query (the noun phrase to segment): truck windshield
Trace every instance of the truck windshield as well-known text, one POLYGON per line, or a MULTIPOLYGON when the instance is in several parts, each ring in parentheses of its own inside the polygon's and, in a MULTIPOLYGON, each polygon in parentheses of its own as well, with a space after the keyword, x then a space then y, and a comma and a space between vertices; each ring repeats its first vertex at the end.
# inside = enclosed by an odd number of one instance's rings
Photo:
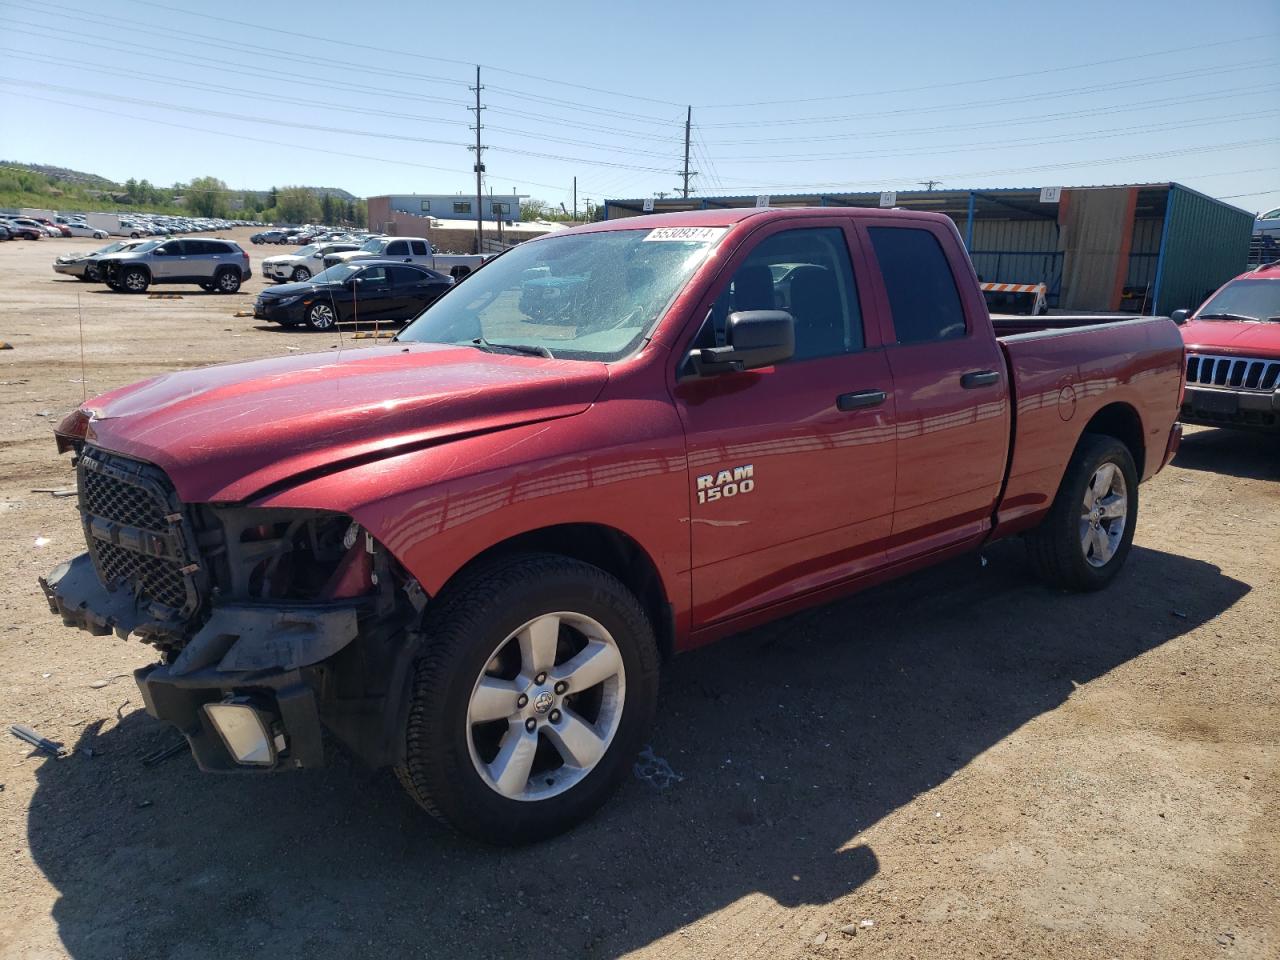
POLYGON ((1200 308, 1195 319, 1208 320, 1225 320, 1242 319, 1260 321, 1280 321, 1280 281, 1265 279, 1242 279, 1231 282, 1200 308))
POLYGON ((381 238, 371 238, 364 243, 359 249, 364 252, 381 252, 384 242, 381 238))
POLYGON ((618 360, 635 349, 726 230, 720 227, 664 228, 643 230, 633 229, 567 235, 528 242, 512 249, 444 295, 399 334, 401 341, 468 344, 496 347, 516 345, 545 350, 560 359, 618 360))

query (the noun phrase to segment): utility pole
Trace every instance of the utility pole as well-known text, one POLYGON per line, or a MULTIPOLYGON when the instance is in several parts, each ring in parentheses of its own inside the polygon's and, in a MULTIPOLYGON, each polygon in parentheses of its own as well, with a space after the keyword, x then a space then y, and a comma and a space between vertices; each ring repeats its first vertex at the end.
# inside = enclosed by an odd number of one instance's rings
POLYGON ((941 185, 941 180, 928 179, 930 180, 918 182, 920 185, 925 187, 927 191, 932 192, 936 187, 941 185))
POLYGON ((578 209, 577 196, 577 179, 575 175, 573 178, 573 222, 577 224, 577 213, 578 209))
POLYGON ((691 120, 691 105, 687 109, 684 133, 684 161, 682 174, 683 183, 681 190, 683 198, 687 199, 690 193, 689 178, 696 175, 696 171, 690 171, 691 120))
POLYGON ((482 179, 485 168, 483 161, 483 149, 481 137, 482 124, 481 119, 481 92, 483 88, 481 84, 480 73, 481 68, 477 64, 476 71, 476 85, 473 89, 476 96, 475 106, 467 108, 475 113, 475 123, 476 143, 473 148, 475 152, 475 160, 474 169, 476 176, 476 246, 475 253, 481 253, 483 244, 483 206, 482 179))

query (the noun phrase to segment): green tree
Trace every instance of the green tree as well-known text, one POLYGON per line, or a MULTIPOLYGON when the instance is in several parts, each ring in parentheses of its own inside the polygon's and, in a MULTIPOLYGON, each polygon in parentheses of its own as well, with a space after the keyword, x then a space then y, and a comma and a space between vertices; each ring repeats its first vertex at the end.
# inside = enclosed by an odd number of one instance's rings
POLYGON ((126 202, 130 204, 138 204, 143 201, 139 198, 139 183, 135 178, 129 178, 124 185, 124 192, 126 196, 126 202))
POLYGON ((339 214, 340 202, 332 195, 326 192, 320 198, 321 213, 320 218, 323 223, 327 225, 333 225, 339 218, 339 214))
POLYGON ((545 219, 548 212, 548 206, 544 201, 534 198, 530 198, 520 203, 520 220, 527 221, 545 219))
POLYGON ((279 216, 284 222, 300 224, 317 220, 321 213, 320 203, 312 191, 304 187, 285 187, 278 191, 277 209, 279 216))
POLYGON ((278 206, 278 189, 273 185, 270 189, 266 202, 267 207, 273 209, 278 206))
POLYGON ((221 217, 226 215, 227 204, 226 200, 228 187, 225 182, 210 176, 194 178, 187 187, 186 194, 187 207, 198 216, 207 217, 221 217))

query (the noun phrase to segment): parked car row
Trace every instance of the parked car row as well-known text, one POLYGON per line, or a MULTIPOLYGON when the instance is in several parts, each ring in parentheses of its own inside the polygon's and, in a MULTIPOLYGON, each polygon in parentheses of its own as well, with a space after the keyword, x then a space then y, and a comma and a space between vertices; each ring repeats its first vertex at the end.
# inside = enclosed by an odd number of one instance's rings
POLYGON ((353 236, 363 238, 373 235, 362 231, 355 232, 327 226, 310 224, 297 227, 277 227, 253 234, 250 239, 253 244, 301 245, 317 242, 347 238, 353 236))

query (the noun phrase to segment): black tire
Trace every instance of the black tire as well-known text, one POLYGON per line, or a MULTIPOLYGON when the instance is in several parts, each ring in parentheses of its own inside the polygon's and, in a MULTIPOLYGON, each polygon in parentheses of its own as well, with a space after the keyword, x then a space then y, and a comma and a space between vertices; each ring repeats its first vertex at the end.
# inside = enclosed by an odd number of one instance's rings
POLYGON ((138 267, 134 267, 123 270, 118 289, 131 293, 144 293, 150 285, 150 276, 145 269, 138 267))
POLYGON ((306 316, 306 324, 310 329, 321 332, 335 329, 338 323, 338 316, 335 306, 322 300, 313 304, 308 310, 306 316))
POLYGON ((310 279, 312 275, 308 268, 300 266, 294 269, 291 276, 292 282, 304 282, 310 279))
MULTIPOLYGON (((395 769, 407 792, 423 809, 457 831, 488 843, 511 845, 534 842, 564 832, 588 817, 605 801, 630 770, 652 721, 658 690, 658 652, 651 623, 634 595, 618 580, 597 567, 567 557, 545 554, 513 555, 474 570, 444 592, 432 606, 424 627, 428 640, 414 669, 405 737, 405 761, 395 769), (611 634, 622 663, 625 693, 613 737, 598 760, 572 786, 544 799, 514 799, 500 793, 483 779, 472 759, 468 709, 473 689, 503 641, 523 625, 551 612, 580 614, 595 621, 611 634)), ((548 744, 545 733, 538 733, 539 750, 548 744)))
POLYGON ((218 293, 227 294, 234 294, 239 291, 242 280, 239 271, 231 269, 225 269, 219 271, 215 276, 213 286, 218 293))
POLYGON ((1025 537, 1030 561, 1037 576, 1049 585, 1075 591, 1093 591, 1106 587, 1123 566, 1131 547, 1138 514, 1138 475, 1131 452, 1122 442, 1111 436, 1087 433, 1081 438, 1070 460, 1051 509, 1042 523, 1025 537), (1082 538, 1089 532, 1083 525, 1090 522, 1085 512, 1087 491, 1105 464, 1112 464, 1123 477, 1125 510, 1123 529, 1109 559, 1099 564, 1100 555, 1091 562, 1082 538))

